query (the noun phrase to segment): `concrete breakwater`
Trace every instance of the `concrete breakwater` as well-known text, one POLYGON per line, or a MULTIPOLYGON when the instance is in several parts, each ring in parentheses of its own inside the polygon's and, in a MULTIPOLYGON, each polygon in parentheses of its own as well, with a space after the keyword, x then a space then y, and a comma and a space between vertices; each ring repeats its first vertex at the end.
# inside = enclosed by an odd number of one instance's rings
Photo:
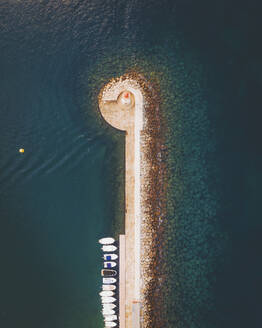
POLYGON ((99 98, 99 105, 102 116, 112 126, 120 130, 126 131, 126 139, 125 160, 126 164, 125 175, 125 278, 120 289, 120 328, 163 327, 163 320, 160 309, 163 299, 160 288, 163 281, 163 276, 159 277, 161 257, 161 250, 159 242, 163 231, 165 212, 165 171, 164 158, 166 153, 162 141, 160 123, 159 100, 151 87, 142 76, 129 74, 120 78, 110 81, 101 92, 99 98), (122 317, 125 312, 125 318, 122 317))

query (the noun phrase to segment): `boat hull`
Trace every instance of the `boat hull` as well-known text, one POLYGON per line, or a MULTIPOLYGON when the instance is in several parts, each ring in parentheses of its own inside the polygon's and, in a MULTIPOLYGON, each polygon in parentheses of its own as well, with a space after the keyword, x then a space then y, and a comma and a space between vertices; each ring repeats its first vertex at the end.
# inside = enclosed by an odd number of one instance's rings
POLYGON ((106 328, 111 327, 116 327, 117 325, 117 323, 113 322, 105 322, 105 326, 106 328))
POLYGON ((116 254, 104 254, 103 259, 106 261, 112 261, 113 259, 113 261, 117 259, 118 257, 118 255, 116 254))
POLYGON ((116 312, 112 309, 107 309, 102 311, 103 316, 114 315, 115 313, 116 312))
POLYGON ((116 289, 116 286, 112 285, 102 285, 102 290, 105 291, 112 291, 116 289))
POLYGON ((109 285, 116 283, 117 281, 117 279, 115 278, 109 277, 107 278, 103 278, 103 284, 111 284, 109 285))
POLYGON ((105 297, 109 297, 114 296, 115 293, 112 291, 103 291, 99 293, 100 296, 105 297))
POLYGON ((116 302, 116 298, 112 297, 101 297, 102 304, 112 303, 116 302))
POLYGON ((104 262, 104 268, 112 268, 116 266, 116 262, 110 261, 106 262, 104 262))
POLYGON ((109 315, 105 316, 104 320, 105 322, 110 321, 116 321, 117 319, 117 315, 109 315))
POLYGON ((116 305, 112 303, 107 303, 109 304, 103 304, 103 310, 112 310, 117 307, 116 306, 116 305))
POLYGON ((115 239, 110 237, 106 237, 106 238, 99 239, 99 243, 105 245, 109 245, 114 243, 115 241, 115 239))
POLYGON ((101 272, 101 276, 106 277, 112 277, 117 275, 117 271, 108 269, 102 269, 101 272))
POLYGON ((113 245, 104 245, 101 247, 102 251, 107 252, 113 252, 117 250, 117 247, 113 245))

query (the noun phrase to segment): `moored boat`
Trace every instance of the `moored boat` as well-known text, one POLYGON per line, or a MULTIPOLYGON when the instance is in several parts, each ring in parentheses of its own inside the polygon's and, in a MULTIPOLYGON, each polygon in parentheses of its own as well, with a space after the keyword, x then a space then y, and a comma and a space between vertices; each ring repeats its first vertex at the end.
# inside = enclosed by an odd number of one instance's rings
POLYGON ((108 309, 112 310, 113 309, 117 306, 116 305, 112 303, 106 303, 104 304, 103 305, 103 310, 108 309))
POLYGON ((113 245, 104 245, 100 248, 105 252, 113 252, 117 250, 117 247, 113 245))
POLYGON ((101 271, 101 275, 104 277, 112 277, 117 275, 117 271, 108 269, 102 269, 101 271))
POLYGON ((103 297, 107 297, 114 296, 115 293, 112 291, 103 291, 98 294, 103 297))
POLYGON ((117 279, 115 278, 109 277, 107 278, 103 278, 103 284, 111 284, 109 285, 116 283, 117 281, 117 279))
POLYGON ((112 297, 101 297, 102 304, 110 303, 114 303, 116 300, 116 298, 112 297))
POLYGON ((111 327, 116 327, 117 325, 118 324, 112 321, 107 321, 106 323, 105 321, 105 326, 106 328, 111 327))
POLYGON ((114 315, 115 314, 115 310, 111 309, 103 309, 102 311, 102 315, 105 316, 110 315, 114 315))
POLYGON ((116 262, 110 261, 106 262, 104 262, 104 268, 112 268, 116 266, 116 262))
POLYGON ((104 319, 104 321, 113 321, 117 320, 117 315, 106 315, 104 319))
POLYGON ((110 237, 106 237, 106 238, 99 239, 99 243, 105 245, 113 244, 115 241, 115 239, 110 237))
POLYGON ((116 289, 116 286, 112 285, 102 285, 102 290, 105 291, 112 291, 116 289))
POLYGON ((103 258, 105 261, 109 261, 116 260, 118 257, 118 255, 114 254, 104 254, 103 258))

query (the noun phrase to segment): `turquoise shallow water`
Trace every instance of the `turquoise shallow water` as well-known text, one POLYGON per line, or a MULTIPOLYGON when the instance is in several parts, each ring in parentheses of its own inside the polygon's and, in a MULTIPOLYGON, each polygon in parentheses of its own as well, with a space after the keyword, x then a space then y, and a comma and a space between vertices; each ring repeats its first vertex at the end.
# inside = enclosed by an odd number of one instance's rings
POLYGON ((0 2, 0 202, 0 328, 23 328, 102 327, 98 295, 101 263, 97 239, 101 236, 111 233, 115 218, 113 208, 117 189, 112 178, 123 163, 123 151, 118 160, 112 156, 121 137, 100 126, 96 117, 96 96, 103 84, 113 76, 122 74, 130 67, 141 69, 146 78, 155 77, 159 82, 163 107, 170 120, 168 140, 172 161, 173 192, 170 198, 170 218, 169 261, 174 264, 169 277, 173 283, 167 304, 168 328, 261 327, 260 312, 262 290, 261 241, 261 114, 261 60, 259 3, 255 1, 221 1, 214 6, 208 1, 81 1, 4 1, 0 2), (26 150, 23 155, 17 151, 21 146, 26 150))

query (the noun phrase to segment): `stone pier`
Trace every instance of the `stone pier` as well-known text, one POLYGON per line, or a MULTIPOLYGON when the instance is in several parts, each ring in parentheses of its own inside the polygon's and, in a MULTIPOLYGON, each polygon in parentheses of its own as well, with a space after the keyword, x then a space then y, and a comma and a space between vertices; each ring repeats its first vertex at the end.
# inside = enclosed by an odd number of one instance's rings
POLYGON ((141 156, 140 141, 140 134, 143 127, 143 96, 138 86, 135 81, 126 80, 109 83, 104 89, 99 100, 99 105, 102 116, 107 122, 115 128, 126 132, 125 154, 125 236, 120 235, 120 328, 140 328, 140 289, 141 285, 140 266, 140 222, 141 218, 140 185, 140 160, 141 156))

